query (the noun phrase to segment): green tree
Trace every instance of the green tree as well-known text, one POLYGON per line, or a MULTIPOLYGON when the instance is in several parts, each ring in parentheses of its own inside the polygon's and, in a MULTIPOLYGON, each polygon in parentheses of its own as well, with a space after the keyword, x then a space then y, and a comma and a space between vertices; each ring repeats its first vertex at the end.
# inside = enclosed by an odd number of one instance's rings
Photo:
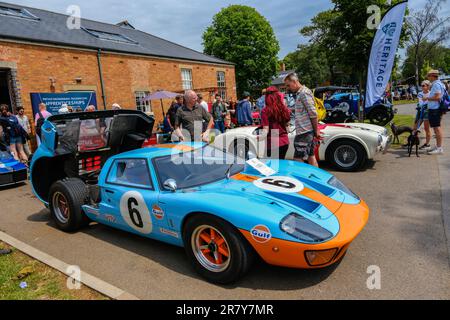
MULTIPOLYGON (((377 5, 381 10, 382 14, 387 11, 386 0, 331 0, 334 4, 334 8, 320 13, 313 18, 311 25, 301 29, 300 32, 303 36, 309 37, 312 43, 319 44, 326 54, 329 63, 335 69, 339 69, 348 74, 353 74, 358 80, 361 85, 366 75, 371 46, 376 29, 372 29, 368 28, 368 21, 370 16, 367 12, 368 7, 372 5, 377 5)), ((404 29, 402 37, 402 42, 405 40, 406 34, 404 29)), ((392 6, 401 1, 399 0, 393 0, 392 6)))
POLYGON ((442 45, 435 45, 431 42, 430 42, 424 40, 417 51, 415 46, 408 46, 406 53, 406 57, 402 67, 402 78, 409 83, 415 83, 416 75, 416 63, 420 72, 418 80, 421 81, 426 77, 426 73, 424 76, 424 70, 428 71, 428 69, 437 69, 446 74, 450 74, 450 48, 442 45), (420 58, 416 61, 416 54, 420 58))
POLYGON ((445 0, 428 0, 423 9, 421 10, 413 11, 411 16, 407 20, 408 27, 410 31, 409 44, 410 51, 408 55, 412 58, 408 63, 413 63, 415 68, 414 72, 416 84, 419 87, 420 76, 421 70, 426 60, 430 61, 430 55, 434 48, 445 42, 449 38, 450 28, 449 24, 450 20, 450 17, 441 18, 439 15, 441 10, 445 5, 447 1, 445 0))
POLYGON ((295 69, 299 75, 302 82, 309 87, 313 88, 322 84, 330 79, 330 68, 327 57, 325 53, 320 46, 313 44, 307 45, 299 45, 298 50, 287 55, 283 61, 288 69, 295 69))
POLYGON ((241 95, 245 90, 256 95, 264 87, 269 85, 278 68, 278 60, 277 55, 280 49, 277 39, 269 22, 252 7, 240 5, 232 5, 223 9, 213 17, 212 25, 207 28, 203 35, 204 53, 232 62, 236 64, 236 77, 238 94, 241 95))

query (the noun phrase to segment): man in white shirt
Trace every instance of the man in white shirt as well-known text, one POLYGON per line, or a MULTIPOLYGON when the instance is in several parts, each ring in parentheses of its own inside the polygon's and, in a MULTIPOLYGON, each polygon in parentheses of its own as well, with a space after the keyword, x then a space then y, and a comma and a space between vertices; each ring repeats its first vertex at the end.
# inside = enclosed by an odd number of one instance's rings
POLYGON ((441 126, 442 115, 440 109, 440 103, 444 95, 445 91, 445 87, 439 79, 439 70, 430 70, 427 76, 429 81, 432 83, 430 92, 428 97, 424 97, 422 100, 428 103, 429 116, 429 120, 430 126, 434 131, 436 136, 436 140, 437 144, 435 149, 429 151, 428 154, 433 155, 440 155, 444 153, 443 144, 443 132, 441 126))
POLYGON ((209 112, 209 108, 208 103, 207 103, 203 100, 203 96, 200 94, 196 95, 198 96, 198 104, 203 107, 203 109, 207 112, 209 112))

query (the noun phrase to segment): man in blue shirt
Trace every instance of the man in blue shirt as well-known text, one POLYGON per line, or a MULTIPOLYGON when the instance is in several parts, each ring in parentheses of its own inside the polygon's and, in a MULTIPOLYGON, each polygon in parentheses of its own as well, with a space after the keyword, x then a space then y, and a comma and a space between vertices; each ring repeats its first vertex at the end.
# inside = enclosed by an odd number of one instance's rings
POLYGON ((244 92, 243 95, 243 100, 241 100, 238 104, 236 108, 237 121, 238 121, 239 126, 249 126, 253 124, 252 112, 251 110, 250 95, 248 92, 244 92))
POLYGON ((436 140, 437 144, 435 149, 429 151, 428 154, 433 155, 440 155, 444 153, 443 146, 443 134, 441 126, 442 115, 440 109, 440 102, 444 96, 445 90, 443 83, 439 79, 439 70, 432 70, 427 75, 428 79, 432 84, 428 99, 427 97, 422 100, 428 102, 429 116, 429 120, 430 126, 434 131, 436 136, 436 140))
POLYGON ((256 105, 258 108, 260 113, 262 112, 262 108, 263 110, 265 106, 266 90, 267 89, 263 89, 262 92, 262 96, 256 101, 256 105))

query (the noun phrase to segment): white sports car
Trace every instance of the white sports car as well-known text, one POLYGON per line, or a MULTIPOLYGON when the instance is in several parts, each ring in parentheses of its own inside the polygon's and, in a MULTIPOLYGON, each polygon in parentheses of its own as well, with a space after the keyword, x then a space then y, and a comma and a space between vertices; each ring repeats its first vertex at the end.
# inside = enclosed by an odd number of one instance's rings
MULTIPOLYGON (((378 153, 385 153, 389 147, 393 137, 389 135, 387 129, 383 127, 375 125, 360 123, 330 124, 326 124, 320 123, 319 128, 323 139, 316 151, 316 157, 319 161, 324 160, 330 163, 337 169, 341 171, 356 171, 362 168, 366 163, 368 159, 373 160, 378 153)), ((267 154, 266 151, 266 141, 258 141, 257 137, 262 129, 257 127, 242 127, 227 131, 227 132, 216 137, 214 143, 216 147, 238 155, 238 156, 248 158, 248 153, 251 152, 259 158, 265 158, 267 154)), ((289 131, 290 146, 285 159, 293 159, 294 155, 294 148, 293 143, 295 136, 295 130, 292 126, 289 131)))

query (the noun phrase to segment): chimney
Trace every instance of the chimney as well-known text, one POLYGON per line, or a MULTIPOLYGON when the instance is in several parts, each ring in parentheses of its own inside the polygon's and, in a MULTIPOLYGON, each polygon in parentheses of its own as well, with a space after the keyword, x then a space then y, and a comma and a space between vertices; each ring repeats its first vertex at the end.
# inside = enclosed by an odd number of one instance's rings
POLYGON ((135 30, 135 27, 132 25, 126 20, 122 21, 116 24, 118 26, 124 28, 131 29, 135 30))
POLYGON ((286 71, 286 65, 283 61, 280 66, 280 67, 281 70, 279 70, 283 72, 286 71))

